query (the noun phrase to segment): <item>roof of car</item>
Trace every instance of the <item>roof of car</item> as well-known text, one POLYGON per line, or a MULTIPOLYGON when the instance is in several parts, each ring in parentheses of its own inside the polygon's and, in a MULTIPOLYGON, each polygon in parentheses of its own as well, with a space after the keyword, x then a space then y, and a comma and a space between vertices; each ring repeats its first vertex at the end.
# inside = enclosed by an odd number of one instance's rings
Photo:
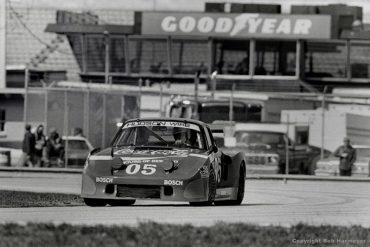
POLYGON ((287 125, 283 124, 273 123, 236 123, 235 126, 235 131, 263 132, 267 132, 271 133, 271 132, 275 133, 279 133, 283 134, 287 133, 287 125))
POLYGON ((186 122, 195 124, 203 126, 209 126, 205 123, 197 120, 185 118, 137 118, 135 119, 131 119, 126 121, 127 124, 127 122, 144 121, 171 121, 182 122, 186 122))

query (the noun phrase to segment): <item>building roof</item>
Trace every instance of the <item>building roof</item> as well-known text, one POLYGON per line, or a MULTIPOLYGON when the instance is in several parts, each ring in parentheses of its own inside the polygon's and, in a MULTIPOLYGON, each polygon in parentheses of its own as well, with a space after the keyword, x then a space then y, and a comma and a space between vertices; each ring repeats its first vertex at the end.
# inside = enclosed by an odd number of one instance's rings
MULTIPOLYGON (((23 5, 19 6, 15 3, 9 1, 7 5, 7 32, 6 43, 7 47, 6 62, 8 68, 26 66, 30 68, 41 70, 65 70, 67 73, 67 80, 80 81, 79 74, 81 71, 74 55, 71 47, 66 36, 48 32, 45 32, 47 25, 56 23, 57 13, 57 9, 51 9, 29 8, 23 5)), ((134 12, 114 10, 98 10, 93 13, 98 16, 98 24, 103 25, 133 25, 134 21, 134 12)))

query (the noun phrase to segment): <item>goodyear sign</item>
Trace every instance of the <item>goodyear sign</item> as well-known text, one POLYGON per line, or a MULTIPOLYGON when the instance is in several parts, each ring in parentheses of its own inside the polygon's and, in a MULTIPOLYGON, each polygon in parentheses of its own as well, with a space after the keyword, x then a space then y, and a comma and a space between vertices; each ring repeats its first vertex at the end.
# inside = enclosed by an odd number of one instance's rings
POLYGON ((260 14, 247 13, 239 14, 200 13, 150 13, 143 13, 142 26, 142 34, 157 35, 185 35, 215 37, 232 37, 239 38, 243 37, 248 38, 270 38, 303 39, 330 39, 330 16, 322 15, 282 15, 260 14))

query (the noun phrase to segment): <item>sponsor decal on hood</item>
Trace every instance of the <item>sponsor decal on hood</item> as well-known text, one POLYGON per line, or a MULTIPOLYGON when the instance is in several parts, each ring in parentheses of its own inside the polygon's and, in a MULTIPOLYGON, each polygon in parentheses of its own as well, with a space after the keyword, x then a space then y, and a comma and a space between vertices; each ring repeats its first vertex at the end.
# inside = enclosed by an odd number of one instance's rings
POLYGON ((189 154, 189 150, 183 149, 162 150, 151 150, 147 149, 143 150, 137 150, 130 148, 123 148, 125 149, 121 149, 114 152, 114 155, 157 155, 170 156, 174 156, 187 157, 189 154))

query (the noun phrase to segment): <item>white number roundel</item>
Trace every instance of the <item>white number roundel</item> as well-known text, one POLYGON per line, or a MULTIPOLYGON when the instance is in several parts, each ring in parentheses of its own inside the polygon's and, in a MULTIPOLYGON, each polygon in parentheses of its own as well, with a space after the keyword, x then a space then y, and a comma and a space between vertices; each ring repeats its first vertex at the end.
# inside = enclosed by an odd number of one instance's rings
MULTIPOLYGON (((142 169, 141 172, 141 174, 146 175, 151 175, 155 173, 156 171, 156 165, 154 164, 145 164, 142 169)), ((126 173, 130 175, 133 175, 139 172, 141 168, 142 167, 138 164, 129 164, 126 168, 126 173)))
POLYGON ((138 173, 140 169, 140 165, 138 164, 131 164, 127 166, 125 171, 126 171, 127 174, 132 175, 138 173))

